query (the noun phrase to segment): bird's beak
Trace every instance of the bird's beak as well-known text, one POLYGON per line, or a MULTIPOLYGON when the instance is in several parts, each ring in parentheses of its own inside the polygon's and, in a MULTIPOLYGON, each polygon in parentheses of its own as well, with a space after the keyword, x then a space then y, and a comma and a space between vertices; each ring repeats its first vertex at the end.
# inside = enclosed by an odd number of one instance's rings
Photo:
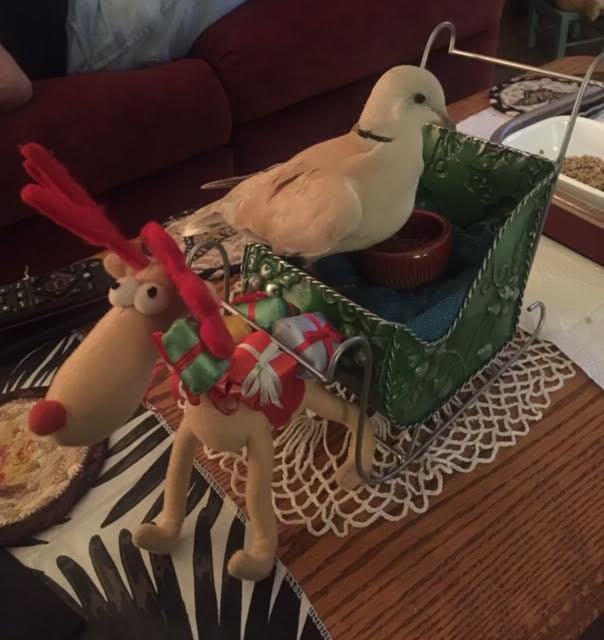
POLYGON ((439 117, 443 126, 452 131, 456 131, 456 125, 449 115, 446 110, 439 110, 433 109, 439 117))

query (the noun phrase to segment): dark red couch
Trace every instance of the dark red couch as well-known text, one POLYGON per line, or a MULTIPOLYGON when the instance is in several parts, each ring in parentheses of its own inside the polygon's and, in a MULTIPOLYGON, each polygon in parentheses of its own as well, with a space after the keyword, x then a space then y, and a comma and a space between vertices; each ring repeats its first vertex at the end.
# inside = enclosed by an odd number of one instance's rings
MULTIPOLYGON (((460 1, 434 0, 422 4, 409 0, 250 0, 202 33, 187 59, 144 70, 93 74, 50 79, 35 83, 33 101, 21 109, 0 117, 0 282, 19 278, 26 263, 36 273, 89 255, 91 249, 22 205, 18 199, 19 189, 26 180, 17 150, 19 144, 32 139, 48 146, 107 208, 127 234, 134 235, 146 220, 164 218, 204 202, 199 185, 210 179, 258 169, 288 157, 311 143, 345 132, 354 124, 375 80, 386 68, 403 63, 417 63, 432 27, 446 18, 457 24, 459 47, 493 54, 496 48, 503 0, 460 1)), ((442 39, 428 65, 443 82, 449 103, 488 85, 491 69, 483 64, 446 56, 442 39)))

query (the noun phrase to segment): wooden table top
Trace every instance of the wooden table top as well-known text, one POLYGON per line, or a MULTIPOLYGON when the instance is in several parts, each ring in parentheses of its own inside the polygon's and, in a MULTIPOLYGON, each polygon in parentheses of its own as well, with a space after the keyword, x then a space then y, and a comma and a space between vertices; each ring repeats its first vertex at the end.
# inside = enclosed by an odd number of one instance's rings
MULTIPOLYGON (((554 397, 543 419, 513 447, 502 449, 493 463, 479 466, 474 472, 452 475, 424 515, 411 514, 398 523, 382 521, 339 538, 330 533, 318 538, 309 534, 303 526, 280 526, 279 556, 298 580, 335 640, 500 640, 576 639, 604 609, 604 392, 580 370, 554 397)), ((167 382, 157 382, 149 397, 176 428, 181 414, 172 401, 167 382)), ((449 112, 458 121, 488 106, 486 91, 452 105, 449 112)), ((573 73, 583 72, 589 57, 560 60, 556 68, 573 73)), ((228 491, 227 477, 216 464, 202 459, 228 491)))

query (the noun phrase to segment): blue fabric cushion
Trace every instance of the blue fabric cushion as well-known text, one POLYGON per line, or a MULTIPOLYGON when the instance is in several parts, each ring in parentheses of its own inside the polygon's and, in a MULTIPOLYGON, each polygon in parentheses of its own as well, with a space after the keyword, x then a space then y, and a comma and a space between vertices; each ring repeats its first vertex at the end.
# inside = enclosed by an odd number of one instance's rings
POLYGON ((341 254, 328 257, 318 262, 316 266, 321 280, 351 300, 387 320, 404 324, 418 337, 427 341, 437 340, 447 332, 462 306, 467 293, 500 226, 500 220, 491 219, 463 228, 453 226, 453 250, 443 278, 412 291, 400 290, 369 284, 355 265, 351 254, 341 254))

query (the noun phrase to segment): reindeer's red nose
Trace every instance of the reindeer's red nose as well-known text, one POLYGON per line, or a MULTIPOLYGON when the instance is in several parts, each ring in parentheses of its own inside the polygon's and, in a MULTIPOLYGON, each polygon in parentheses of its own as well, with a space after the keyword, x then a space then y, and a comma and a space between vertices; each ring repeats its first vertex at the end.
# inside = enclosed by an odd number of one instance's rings
POLYGON ((50 435, 63 427, 66 421, 66 411, 63 405, 57 401, 49 400, 40 400, 31 410, 29 414, 29 426, 31 431, 36 434, 42 436, 50 435))

